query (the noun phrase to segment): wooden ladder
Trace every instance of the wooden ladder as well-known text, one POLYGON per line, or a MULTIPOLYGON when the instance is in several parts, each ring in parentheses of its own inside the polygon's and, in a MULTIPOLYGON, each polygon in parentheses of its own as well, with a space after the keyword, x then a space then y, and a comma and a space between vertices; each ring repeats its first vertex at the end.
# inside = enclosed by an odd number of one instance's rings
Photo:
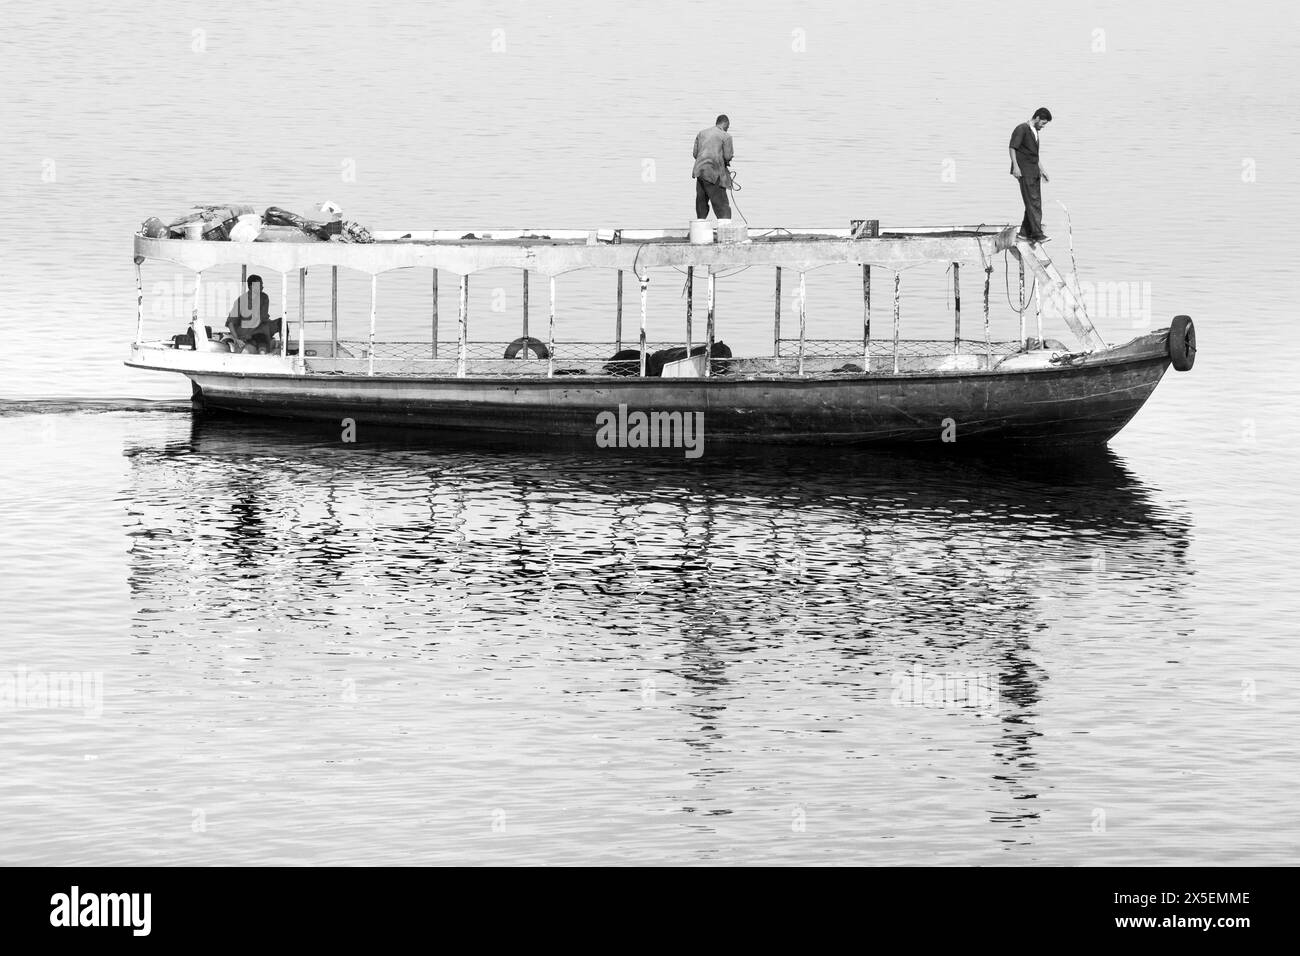
POLYGON ((1088 316, 1085 307, 1054 265, 1040 244, 1017 238, 1013 248, 1014 253, 1032 274, 1045 294, 1056 296, 1063 306, 1062 312, 1064 320, 1088 352, 1108 348, 1088 316))

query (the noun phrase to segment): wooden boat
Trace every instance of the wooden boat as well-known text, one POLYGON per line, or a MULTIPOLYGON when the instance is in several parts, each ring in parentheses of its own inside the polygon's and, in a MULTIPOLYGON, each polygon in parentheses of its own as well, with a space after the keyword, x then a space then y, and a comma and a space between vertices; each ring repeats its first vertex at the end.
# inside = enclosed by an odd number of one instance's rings
POLYGON ((1118 346, 1107 345, 1089 319, 1084 303, 1039 246, 1018 239, 1013 226, 889 230, 868 237, 857 221, 851 230, 749 230, 750 241, 693 245, 684 230, 528 231, 374 233, 375 243, 319 242, 247 243, 136 237, 137 332, 128 366, 181 373, 193 381, 196 408, 296 419, 423 427, 479 435, 551 435, 630 447, 682 447, 694 415, 710 443, 1012 442, 1049 445, 1105 443, 1141 408, 1169 366, 1190 370, 1195 358, 1195 328, 1187 316, 1118 346), (285 330, 272 354, 233 354, 207 342, 198 307, 204 271, 249 263, 280 273, 285 330), (753 265, 774 268, 776 287, 772 354, 735 357, 716 347, 716 273, 753 265), (615 336, 604 343, 566 343, 556 339, 555 278, 579 269, 607 269, 618 273, 615 336), (812 340, 806 336, 804 273, 828 266, 862 270, 863 326, 846 340, 812 340), (145 338, 142 264, 149 259, 175 263, 196 273, 190 331, 200 349, 145 338), (903 340, 900 335, 901 270, 927 264, 953 269, 954 333, 950 341, 903 340), (386 271, 409 268, 431 269, 433 290, 428 341, 396 343, 377 338, 376 281, 386 271), (523 334, 510 343, 470 340, 468 280, 476 272, 504 267, 524 272, 523 334), (647 338, 646 307, 650 274, 668 268, 687 272, 686 339, 673 354, 655 350, 647 338), (1020 335, 1016 341, 993 341, 989 326, 989 290, 995 256, 1005 251, 1020 263, 1020 335), (336 288, 340 266, 371 276, 370 326, 364 341, 339 339, 336 288), (1079 342, 1073 349, 1041 337, 1026 334, 1025 273, 1052 303, 1079 342), (308 269, 330 267, 333 292, 328 338, 308 334, 304 298, 308 269), (983 269, 983 338, 963 338, 959 278, 962 265, 983 269), (460 278, 455 344, 440 342, 437 287, 442 272, 460 278), (528 281, 533 274, 550 280, 547 338, 528 335, 528 281), (872 278, 882 270, 892 281, 892 326, 888 337, 872 336, 872 278), (623 286, 628 273, 640 288, 640 322, 634 350, 623 348, 623 286), (798 273, 798 336, 782 337, 780 308, 782 273, 798 273), (693 342, 695 271, 707 281, 704 335, 693 342), (297 271, 300 307, 296 322, 288 314, 288 275, 297 271))

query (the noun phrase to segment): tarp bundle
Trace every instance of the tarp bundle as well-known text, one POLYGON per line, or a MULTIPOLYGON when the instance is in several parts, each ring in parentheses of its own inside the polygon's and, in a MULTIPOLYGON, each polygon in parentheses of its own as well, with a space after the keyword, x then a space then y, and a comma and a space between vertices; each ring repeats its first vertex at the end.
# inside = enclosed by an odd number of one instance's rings
POLYGON ((251 205, 239 204, 197 205, 188 213, 168 224, 167 228, 171 237, 182 238, 186 235, 186 226, 198 222, 203 223, 203 238, 210 240, 228 240, 230 231, 241 215, 253 214, 255 210, 251 205))
POLYGON ((288 226, 297 228, 307 235, 326 241, 342 232, 342 224, 341 220, 325 223, 314 222, 287 210, 273 206, 267 208, 263 215, 263 222, 269 226, 288 226))
MULTIPOLYGON (((342 221, 341 217, 328 222, 316 222, 279 207, 271 206, 259 217, 250 204, 202 204, 167 224, 153 216, 141 225, 141 234, 149 238, 185 238, 192 235, 195 224, 201 225, 201 238, 211 241, 330 241, 350 243, 370 243, 374 241, 370 231, 359 223, 342 221)), ((338 207, 327 203, 322 209, 338 216, 338 207)))

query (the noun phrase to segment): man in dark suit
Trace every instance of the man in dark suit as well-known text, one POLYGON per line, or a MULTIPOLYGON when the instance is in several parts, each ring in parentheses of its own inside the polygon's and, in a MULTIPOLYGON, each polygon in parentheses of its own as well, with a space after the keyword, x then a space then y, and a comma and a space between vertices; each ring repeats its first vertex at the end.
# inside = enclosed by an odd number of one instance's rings
POLYGON ((1017 178, 1025 210, 1019 236, 1032 242, 1044 242, 1049 240, 1042 230, 1041 182, 1050 182, 1049 178, 1041 163, 1039 153, 1039 133, 1053 118, 1047 107, 1040 107, 1034 112, 1030 121, 1017 126, 1012 133, 1009 145, 1011 164, 1010 174, 1017 178))

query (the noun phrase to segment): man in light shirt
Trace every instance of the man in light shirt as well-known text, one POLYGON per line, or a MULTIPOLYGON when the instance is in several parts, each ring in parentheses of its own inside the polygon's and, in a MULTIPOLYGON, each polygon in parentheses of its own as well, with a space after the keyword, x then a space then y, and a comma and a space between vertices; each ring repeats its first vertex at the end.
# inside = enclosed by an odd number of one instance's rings
POLYGON ((735 154, 729 132, 729 118, 724 114, 718 116, 714 125, 699 132, 696 137, 693 152, 695 162, 692 174, 696 181, 696 219, 705 219, 711 206, 717 219, 731 219, 731 210, 727 191, 732 184, 728 167, 735 154))
POLYGON ((1030 121, 1017 126, 1012 133, 1009 145, 1011 164, 1010 174, 1017 178, 1025 210, 1019 236, 1032 242, 1044 242, 1049 240, 1042 230, 1041 182, 1050 182, 1049 178, 1039 159, 1039 133, 1053 118, 1047 107, 1041 107, 1034 112, 1030 121))

